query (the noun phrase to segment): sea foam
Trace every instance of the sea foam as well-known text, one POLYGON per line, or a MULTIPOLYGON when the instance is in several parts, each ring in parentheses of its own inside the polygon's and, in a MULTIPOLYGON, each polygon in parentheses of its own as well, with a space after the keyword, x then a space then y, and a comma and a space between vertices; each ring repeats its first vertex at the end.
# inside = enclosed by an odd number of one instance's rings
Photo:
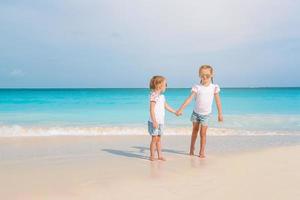
MULTIPOLYGON (((146 126, 108 126, 86 127, 79 126, 67 127, 32 127, 16 125, 2 125, 0 128, 0 137, 15 137, 38 136, 94 136, 117 135, 148 135, 146 126)), ((257 131, 236 129, 222 128, 209 128, 207 134, 213 136, 263 136, 270 135, 268 136, 277 135, 300 135, 300 131, 257 131)), ((164 135, 191 135, 191 126, 177 127, 172 126, 170 127, 166 127, 164 131, 164 135)))

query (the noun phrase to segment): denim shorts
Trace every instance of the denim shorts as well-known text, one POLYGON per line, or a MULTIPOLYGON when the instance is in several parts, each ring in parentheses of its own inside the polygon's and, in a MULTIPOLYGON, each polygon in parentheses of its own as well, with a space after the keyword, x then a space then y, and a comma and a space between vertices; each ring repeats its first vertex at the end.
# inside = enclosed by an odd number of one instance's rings
POLYGON ((195 123, 199 123, 204 126, 208 126, 208 124, 210 116, 209 114, 207 115, 205 115, 199 114, 193 111, 192 115, 191 116, 190 120, 195 123))
POLYGON ((163 124, 159 124, 158 128, 154 128, 153 125, 153 123, 149 121, 148 122, 148 133, 152 136, 161 136, 163 133, 163 124))

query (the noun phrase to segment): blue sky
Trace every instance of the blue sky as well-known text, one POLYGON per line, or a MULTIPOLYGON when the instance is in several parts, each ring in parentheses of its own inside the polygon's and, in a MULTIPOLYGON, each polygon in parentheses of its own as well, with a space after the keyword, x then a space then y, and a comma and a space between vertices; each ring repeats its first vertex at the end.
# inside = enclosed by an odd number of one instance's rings
POLYGON ((300 17, 299 13, 300 1, 290 0, 283 1, 267 0, 238 1, 234 0, 213 0, 209 1, 195 0, 166 0, 162 1, 150 0, 112 0, 108 1, 94 0, 81 0, 65 1, 59 0, 29 1, 1 0, 0 7, 0 87, 147 87, 149 79, 153 75, 160 74, 166 76, 170 87, 189 87, 198 80, 197 71, 200 64, 210 64, 214 66, 216 73, 215 81, 223 87, 247 87, 300 86, 300 17))

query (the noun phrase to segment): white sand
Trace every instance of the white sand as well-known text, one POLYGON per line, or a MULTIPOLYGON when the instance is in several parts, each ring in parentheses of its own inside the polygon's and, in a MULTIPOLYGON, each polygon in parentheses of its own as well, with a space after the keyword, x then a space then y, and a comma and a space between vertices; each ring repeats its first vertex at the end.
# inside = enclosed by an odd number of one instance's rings
POLYGON ((188 146, 189 137, 182 137, 164 138, 166 149, 165 155, 167 162, 159 161, 151 162, 147 160, 148 152, 148 137, 136 136, 104 136, 100 137, 61 137, 39 138, 0 138, 1 151, 0 170, 0 199, 99 199, 103 200, 110 199, 136 199, 140 200, 151 199, 186 199, 190 198, 205 199, 296 199, 300 198, 300 146, 296 145, 285 147, 276 147, 252 149, 247 151, 226 152, 221 154, 211 151, 206 160, 200 159, 196 156, 192 157, 185 155, 184 147, 188 146))

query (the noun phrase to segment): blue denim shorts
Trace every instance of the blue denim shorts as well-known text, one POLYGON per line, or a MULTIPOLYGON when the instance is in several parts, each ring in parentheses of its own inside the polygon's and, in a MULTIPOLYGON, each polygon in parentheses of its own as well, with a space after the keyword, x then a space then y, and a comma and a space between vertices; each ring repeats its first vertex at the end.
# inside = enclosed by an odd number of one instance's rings
POLYGON ((208 124, 210 116, 209 114, 207 115, 202 115, 197 113, 193 111, 193 112, 190 119, 193 123, 199 123, 204 126, 208 126, 208 124))
POLYGON ((148 122, 148 133, 152 136, 161 136, 163 133, 163 124, 159 124, 158 128, 154 128, 153 125, 153 123, 149 121, 148 122))

